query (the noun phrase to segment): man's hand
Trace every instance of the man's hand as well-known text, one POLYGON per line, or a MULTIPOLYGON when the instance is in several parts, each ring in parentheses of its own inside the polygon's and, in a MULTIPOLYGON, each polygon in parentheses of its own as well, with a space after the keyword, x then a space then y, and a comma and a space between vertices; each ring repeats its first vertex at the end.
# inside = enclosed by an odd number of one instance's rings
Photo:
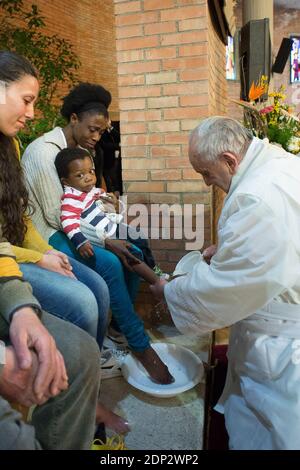
POLYGON ((204 261, 208 264, 210 264, 211 260, 212 256, 213 257, 217 250, 217 245, 211 245, 204 250, 202 254, 203 254, 204 261))
POLYGON ((48 332, 32 309, 28 307, 20 309, 14 313, 10 326, 10 339, 15 352, 18 363, 20 369, 27 371, 32 368, 32 355, 30 350, 33 350, 37 356, 38 364, 37 372, 33 384, 33 391, 37 398, 38 403, 46 397, 52 397, 57 395, 68 387, 68 379, 63 357, 56 347, 54 339, 48 332))
POLYGON ((129 250, 130 246, 132 245, 128 242, 124 240, 116 240, 108 239, 109 238, 105 239, 105 248, 117 255, 128 270, 133 271, 132 266, 132 265, 139 264, 142 262, 132 254, 129 250))
POLYGON ((164 298, 164 287, 168 282, 164 279, 160 279, 154 284, 149 286, 152 293, 157 300, 163 300, 164 298))
POLYGON ((78 250, 79 254, 85 259, 87 259, 93 256, 94 256, 94 251, 92 246, 90 242, 88 241, 86 241, 78 250))
POLYGON ((75 278, 74 274, 72 272, 72 267, 70 264, 66 255, 55 250, 51 250, 43 255, 42 259, 35 264, 45 269, 56 272, 63 275, 68 277, 75 278))
POLYGON ((44 395, 39 401, 33 390, 33 385, 38 369, 38 360, 36 354, 30 350, 29 352, 31 356, 31 367, 27 369, 21 369, 19 366, 16 354, 14 349, 11 345, 6 348, 6 363, 3 368, 0 377, 0 395, 9 401, 15 402, 24 406, 29 407, 35 404, 43 404, 48 400, 48 396, 44 395))

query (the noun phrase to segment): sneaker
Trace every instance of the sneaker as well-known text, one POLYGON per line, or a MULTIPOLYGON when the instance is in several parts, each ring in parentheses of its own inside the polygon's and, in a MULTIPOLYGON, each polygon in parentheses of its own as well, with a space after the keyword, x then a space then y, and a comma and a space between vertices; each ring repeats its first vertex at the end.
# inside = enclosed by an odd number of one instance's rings
POLYGON ((117 350, 107 349, 102 351, 101 358, 101 379, 107 379, 117 377, 122 375, 121 368, 122 361, 124 357, 128 354, 117 350))
POLYGON ((104 350, 108 349, 113 350, 128 351, 128 343, 124 335, 123 335, 115 330, 111 327, 109 327, 107 334, 104 339, 103 344, 103 348, 104 350))

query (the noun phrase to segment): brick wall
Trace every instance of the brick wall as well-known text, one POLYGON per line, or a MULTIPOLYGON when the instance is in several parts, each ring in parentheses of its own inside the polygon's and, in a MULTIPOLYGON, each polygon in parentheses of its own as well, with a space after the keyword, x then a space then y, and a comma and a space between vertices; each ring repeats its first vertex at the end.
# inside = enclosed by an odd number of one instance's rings
MULTIPOLYGON (((274 61, 278 51, 283 37, 288 37, 292 34, 300 35, 300 10, 282 8, 275 6, 274 9, 274 32, 273 36, 274 40, 273 49, 274 61)), ((283 74, 273 74, 274 82, 274 87, 277 88, 282 84, 286 87, 287 102, 293 105, 293 92, 295 91, 296 85, 292 86, 290 83, 290 60, 288 60, 283 74)), ((239 99, 240 93, 240 82, 228 80, 228 98, 239 99)), ((242 119, 242 112, 240 108, 229 101, 227 109, 229 115, 238 119, 242 119)), ((237 19, 237 27, 241 27, 242 23, 242 5, 239 3, 235 11, 237 19)), ((294 103, 297 107, 297 112, 300 112, 300 102, 299 104, 300 97, 298 92, 298 102, 294 101, 294 103)))
MULTIPOLYGON (((118 118, 118 94, 114 15, 114 9, 113 0, 98 1, 88 0, 52 0, 51 2, 47 0, 24 0, 24 6, 29 6, 33 3, 39 7, 45 19, 47 33, 52 35, 56 34, 63 38, 67 39, 74 45, 74 49, 81 61, 82 65, 79 71, 79 79, 82 81, 88 81, 98 83, 109 89, 112 94, 113 98, 112 104, 110 109, 113 118, 118 118)), ((62 88, 62 95, 65 89, 62 88)))
MULTIPOLYGON (((115 6, 121 130, 123 174, 125 189, 130 204, 139 202, 149 206, 154 203, 179 204, 205 204, 205 244, 210 243, 211 235, 211 193, 205 186, 201 178, 190 167, 187 152, 188 134, 201 120, 212 112, 224 113, 226 88, 225 77, 225 49, 213 32, 209 32, 210 24, 206 0, 143 0, 136 1, 114 0, 115 6)), ((151 240, 151 244, 158 262, 165 271, 172 272, 177 262, 185 252, 185 240, 176 240, 171 236, 170 240, 151 240)), ((152 297, 144 286, 139 311, 147 312, 152 297)), ((152 218, 152 224, 159 226, 160 220, 152 218)))

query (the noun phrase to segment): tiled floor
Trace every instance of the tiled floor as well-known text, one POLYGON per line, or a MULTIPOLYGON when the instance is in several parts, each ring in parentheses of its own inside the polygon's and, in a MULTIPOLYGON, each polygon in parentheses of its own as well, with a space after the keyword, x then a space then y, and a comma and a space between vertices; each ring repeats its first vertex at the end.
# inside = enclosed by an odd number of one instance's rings
MULTIPOLYGON (((126 435, 125 442, 127 448, 133 450, 198 450, 202 448, 202 441, 204 384, 202 383, 192 389, 172 398, 156 398, 135 389, 122 378, 115 378, 101 382, 101 401, 126 418, 131 426, 131 432, 126 435)), ((178 333, 174 327, 162 326, 158 329, 154 329, 149 332, 154 341, 165 341, 184 346, 192 350, 203 360, 207 360, 207 354, 208 342, 207 338, 200 339, 189 338, 178 333)))

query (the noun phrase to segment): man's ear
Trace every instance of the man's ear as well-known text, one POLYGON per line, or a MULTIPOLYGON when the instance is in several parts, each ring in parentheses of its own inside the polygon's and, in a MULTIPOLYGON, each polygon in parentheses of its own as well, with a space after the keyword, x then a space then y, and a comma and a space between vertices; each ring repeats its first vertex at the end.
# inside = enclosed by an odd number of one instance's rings
POLYGON ((234 154, 230 152, 224 152, 221 157, 221 158, 227 165, 232 175, 236 174, 240 161, 240 159, 234 154))

